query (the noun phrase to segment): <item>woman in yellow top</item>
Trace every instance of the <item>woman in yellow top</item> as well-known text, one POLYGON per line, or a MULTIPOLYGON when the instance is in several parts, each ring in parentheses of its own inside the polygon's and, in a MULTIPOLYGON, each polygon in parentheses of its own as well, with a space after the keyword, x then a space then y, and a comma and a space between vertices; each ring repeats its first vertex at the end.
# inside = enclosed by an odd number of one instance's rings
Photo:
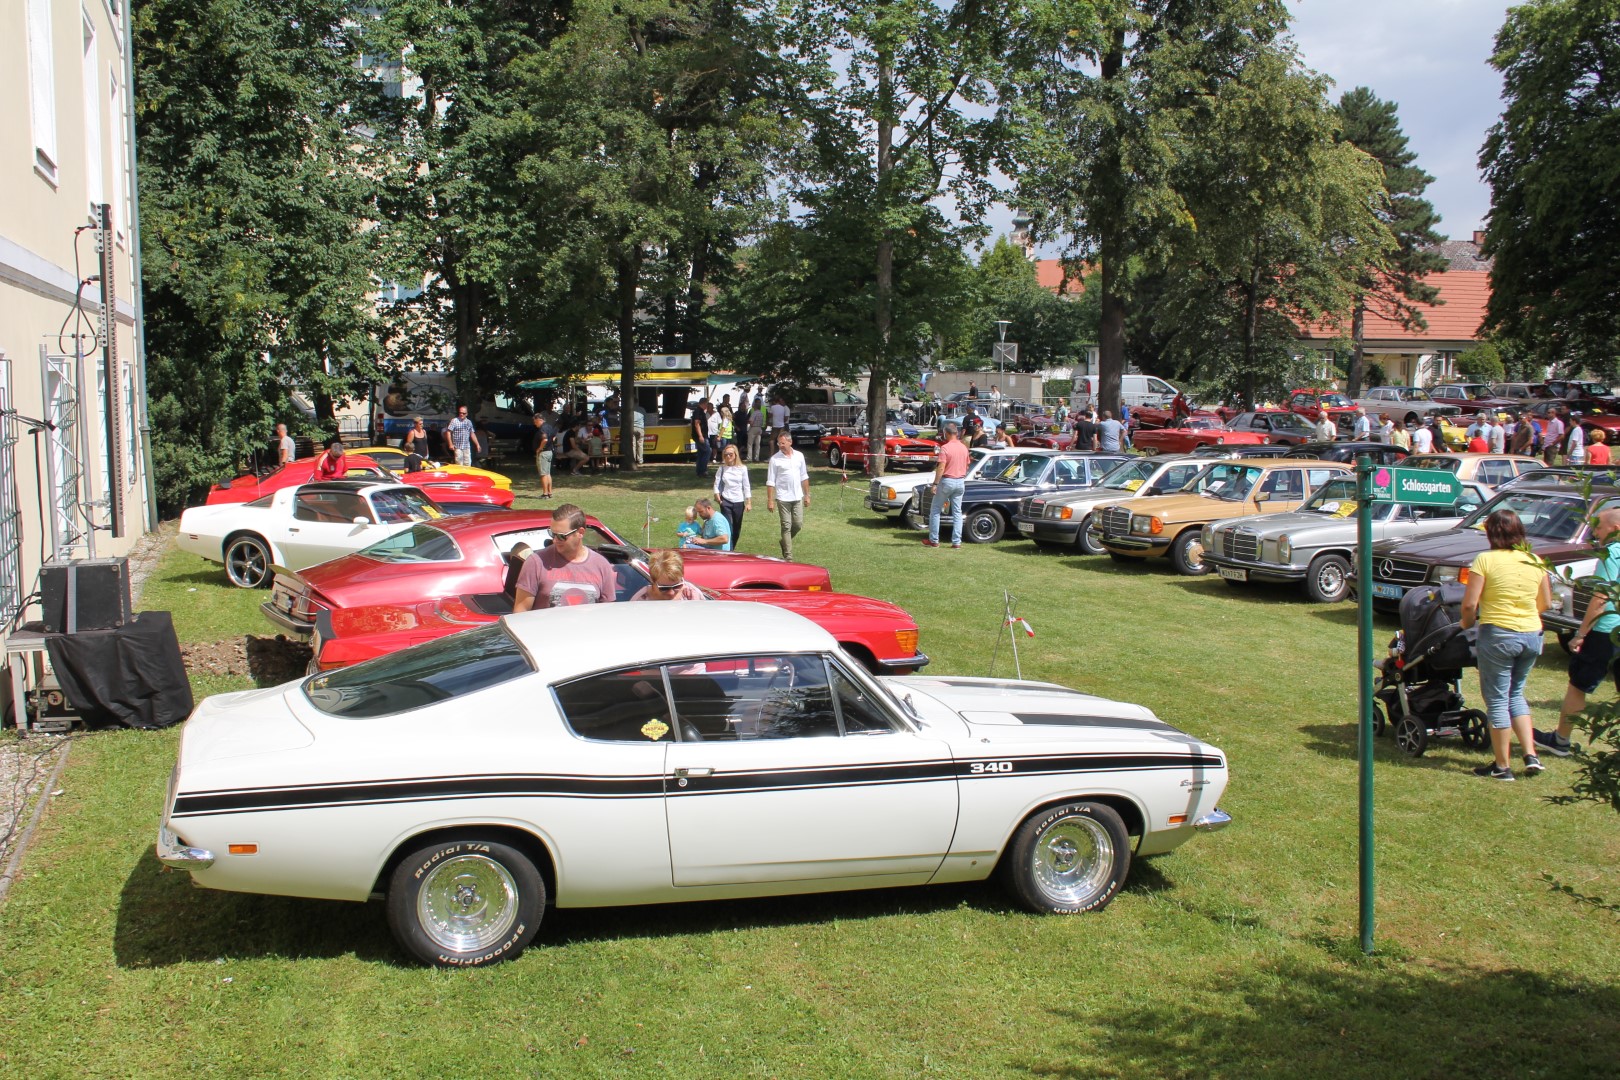
POLYGON ((1534 746, 1530 709, 1523 693, 1529 674, 1542 651, 1544 635, 1540 614, 1552 605, 1546 571, 1528 550, 1523 526, 1515 512, 1501 509, 1488 516, 1483 524, 1491 547, 1472 562, 1461 610, 1462 627, 1478 626, 1477 659, 1484 707, 1490 722, 1494 763, 1474 769, 1478 776, 1512 782, 1511 756, 1513 739, 1516 735, 1524 755, 1524 771, 1528 777, 1543 771, 1534 746))

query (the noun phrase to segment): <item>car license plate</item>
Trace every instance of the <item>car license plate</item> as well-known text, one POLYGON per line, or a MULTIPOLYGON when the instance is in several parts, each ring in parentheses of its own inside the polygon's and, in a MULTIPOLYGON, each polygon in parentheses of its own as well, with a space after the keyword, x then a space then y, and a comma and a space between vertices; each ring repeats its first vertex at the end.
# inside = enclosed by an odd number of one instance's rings
POLYGON ((1032 522, 1018 521, 1016 525, 1019 532, 1027 534, 1033 533, 1034 527, 1032 522))
POLYGON ((1405 590, 1402 586, 1373 582, 1371 586, 1372 596, 1398 600, 1402 598, 1405 590))
POLYGON ((1248 580, 1248 570, 1239 568, 1231 568, 1222 566, 1217 568, 1218 574, 1223 578, 1234 581, 1245 582, 1248 580))

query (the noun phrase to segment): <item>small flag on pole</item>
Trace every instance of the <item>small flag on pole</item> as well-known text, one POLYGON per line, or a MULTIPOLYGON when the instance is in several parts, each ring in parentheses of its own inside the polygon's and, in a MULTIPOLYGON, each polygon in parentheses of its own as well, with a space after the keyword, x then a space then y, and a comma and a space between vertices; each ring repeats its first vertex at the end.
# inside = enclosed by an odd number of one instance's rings
POLYGON ((1033 638, 1035 634, 1029 623, 1024 619, 1020 617, 1009 617, 1006 621, 1005 625, 1010 626, 1016 625, 1021 626, 1026 636, 1033 638))

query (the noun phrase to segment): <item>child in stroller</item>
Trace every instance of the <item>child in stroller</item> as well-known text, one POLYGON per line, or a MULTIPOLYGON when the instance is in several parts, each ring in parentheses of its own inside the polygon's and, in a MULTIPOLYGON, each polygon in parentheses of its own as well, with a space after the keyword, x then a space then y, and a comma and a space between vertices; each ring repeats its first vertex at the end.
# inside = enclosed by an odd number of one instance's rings
POLYGON ((1435 737, 1460 737, 1469 747, 1484 748, 1489 745, 1485 713, 1467 708, 1459 685, 1463 669, 1475 666, 1475 630, 1460 627, 1460 610, 1465 588, 1460 582, 1434 586, 1421 586, 1408 591, 1400 603, 1400 628, 1391 642, 1387 658, 1381 662, 1373 709, 1374 734, 1382 735, 1387 721, 1399 747, 1413 757, 1421 756, 1435 737))

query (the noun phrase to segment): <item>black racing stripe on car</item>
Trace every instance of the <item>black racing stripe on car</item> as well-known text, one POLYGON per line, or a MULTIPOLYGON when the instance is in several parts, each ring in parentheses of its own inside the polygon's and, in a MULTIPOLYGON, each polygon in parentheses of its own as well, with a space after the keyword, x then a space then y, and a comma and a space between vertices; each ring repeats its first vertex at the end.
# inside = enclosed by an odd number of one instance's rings
POLYGON ((426 801, 448 798, 515 796, 612 797, 645 797, 663 794, 663 777, 659 775, 639 777, 471 776, 427 780, 395 781, 288 788, 253 789, 211 793, 183 793, 177 796, 171 816, 245 812, 263 809, 286 809, 371 802, 426 801))
POLYGON ((181 793, 175 798, 171 818, 341 806, 504 797, 627 798, 706 795, 903 784, 944 780, 1112 771, 1128 771, 1225 767, 1220 757, 1193 754, 987 755, 984 759, 936 760, 725 772, 705 776, 669 777, 658 775, 623 777, 542 776, 467 776, 181 793), (982 767, 986 759, 1013 764, 1009 771, 974 772, 974 763, 982 767))
POLYGON ((1149 730, 1173 729, 1171 725, 1155 719, 1097 716, 1085 716, 1070 714, 1012 713, 1015 718, 1025 725, 1096 727, 1112 727, 1149 730))

